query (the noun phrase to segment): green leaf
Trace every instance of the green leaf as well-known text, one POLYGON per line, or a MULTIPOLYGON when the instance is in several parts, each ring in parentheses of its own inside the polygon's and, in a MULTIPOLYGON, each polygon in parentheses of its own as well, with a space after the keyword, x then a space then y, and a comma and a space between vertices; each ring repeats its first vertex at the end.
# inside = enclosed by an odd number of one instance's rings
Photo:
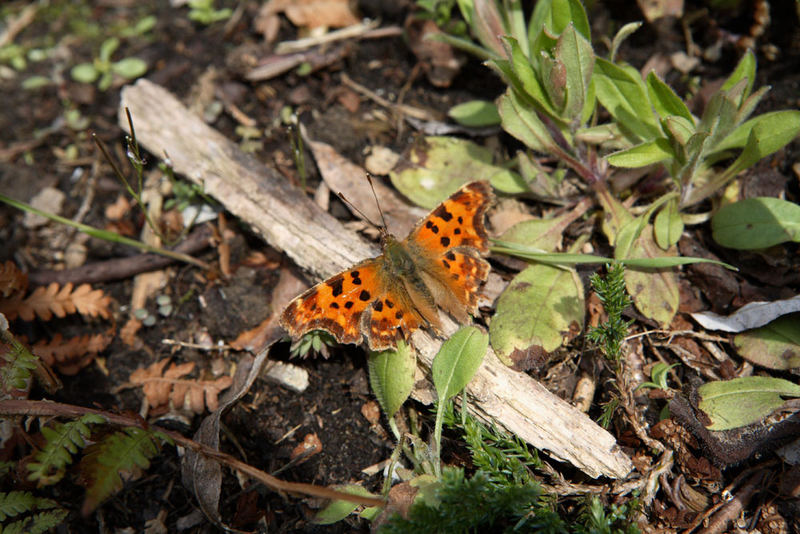
POLYGON ((597 97, 603 106, 623 128, 632 134, 634 141, 646 141, 651 140, 659 136, 660 132, 651 108, 645 85, 637 71, 631 67, 617 65, 601 58, 595 58, 594 80, 597 97))
POLYGON ((515 172, 503 168, 488 178, 490 183, 495 190, 510 195, 526 193, 530 192, 530 188, 522 176, 515 172))
POLYGON ((25 79, 22 84, 22 88, 26 90, 34 90, 52 85, 53 81, 49 78, 44 76, 38 76, 34 75, 25 79))
POLYGON ((710 419, 711 423, 705 426, 710 430, 719 431, 742 427, 761 421, 784 404, 784 397, 800 397, 800 386, 784 379, 759 376, 750 376, 724 381, 710 382, 699 387, 698 392, 700 400, 698 406, 710 419))
POLYGON ((686 145, 691 137, 695 134, 695 128, 693 122, 688 121, 682 117, 676 116, 670 116, 662 119, 662 125, 665 132, 680 146, 686 145))
POLYGON ((373 391, 387 417, 391 419, 406 400, 410 394, 414 384, 414 376, 416 368, 416 353, 406 343, 401 341, 397 346, 397 350, 387 350, 379 352, 371 352, 368 361, 370 383, 373 391))
POLYGON ((417 205, 431 209, 448 197, 466 183, 507 171, 501 167, 491 164, 492 154, 489 150, 470 141, 452 137, 438 137, 434 136, 425 138, 413 146, 407 158, 408 164, 390 172, 391 181, 398 190, 417 205))
POLYGON ((653 224, 655 241, 661 249, 666 250, 677 243, 684 229, 684 225, 679 212, 677 199, 672 199, 659 211, 654 220, 653 224))
POLYGON ((776 132, 787 131, 782 137, 789 137, 790 142, 800 131, 800 111, 794 110, 785 110, 766 113, 753 118, 741 124, 719 143, 714 147, 714 151, 717 152, 744 147, 747 143, 751 133, 756 126, 759 126, 761 131, 766 132, 776 132), (790 133, 794 131, 793 135, 790 133))
POLYGON ((739 355, 754 364, 771 369, 786 371, 800 368, 800 314, 796 313, 778 318, 765 326, 744 332, 734 337, 734 345, 739 355))
POLYGON ((452 107, 448 113, 451 118, 460 124, 471 127, 483 127, 500 125, 500 116, 494 102, 482 100, 472 100, 452 107))
POLYGON ((112 71, 128 79, 135 79, 142 75, 147 71, 148 67, 146 62, 138 58, 127 58, 112 64, 112 71))
POLYGON ((631 22, 622 26, 617 32, 612 40, 611 49, 610 48, 609 58, 612 62, 615 61, 616 55, 619 48, 623 41, 636 31, 642 26, 643 22, 631 22))
POLYGON ((487 351, 489 336, 476 327, 462 327, 445 342, 434 359, 431 372, 434 384, 440 404, 442 404, 447 400, 464 389, 477 371, 487 351))
POLYGON ((555 53, 555 58, 564 64, 566 72, 566 96, 562 116, 567 119, 573 119, 583 111, 584 103, 587 96, 594 65, 594 52, 590 43, 570 23, 559 37, 555 53))
POLYGON ((688 108, 679 96, 664 82, 652 71, 647 75, 647 87, 649 96, 654 107, 662 118, 666 118, 672 116, 678 116, 688 121, 693 125, 694 119, 688 108))
POLYGON ((769 125, 763 123, 755 125, 751 131, 744 149, 738 158, 731 166, 737 173, 751 166, 763 158, 782 148, 794 139, 800 132, 800 111, 788 112, 783 113, 788 120, 781 120, 779 124, 769 125))
MULTIPOLYGON (((628 293, 632 298, 637 309, 646 317, 656 321, 663 328, 668 327, 677 311, 679 302, 679 292, 676 274, 670 269, 654 269, 634 268, 630 263, 626 261, 625 280, 628 293)), ((629 258, 647 258, 655 260, 671 256, 675 256, 674 251, 664 251, 658 247, 653 238, 653 230, 652 225, 647 224, 633 241, 625 256, 618 256, 615 249, 615 259, 622 260, 629 258)), ((632 234, 627 228, 635 223, 630 223, 620 231, 620 236, 632 234)))
POLYGON ((540 153, 547 154, 553 153, 555 149, 555 143, 547 128, 539 118, 535 109, 531 106, 525 104, 513 90, 509 89, 500 99, 498 110, 502 120, 502 126, 504 130, 521 141, 529 148, 540 153))
MULTIPOLYGON (((342 520, 351 514, 360 504, 343 500, 333 500, 317 513, 312 523, 325 525, 335 523, 342 520)), ((333 489, 345 493, 367 497, 378 497, 359 485, 353 484, 347 485, 334 486, 333 489)))
POLYGON ((99 77, 99 73, 91 63, 83 63, 75 66, 71 69, 70 73, 73 79, 79 82, 86 83, 93 83, 99 77))
POLYGON ((111 37, 113 38, 106 39, 101 45, 99 53, 99 58, 101 62, 107 63, 110 61, 111 57, 116 50, 119 46, 120 42, 116 37, 111 37))
POLYGON ((583 328, 584 310, 584 295, 582 283, 574 270, 544 265, 530 265, 515 276, 497 300, 496 312, 490 324, 490 335, 492 346, 500 359, 508 366, 524 358, 532 355, 539 358, 557 349, 569 333, 577 333, 583 328))
POLYGON ((616 152, 607 156, 608 163, 617 167, 626 168, 639 168, 665 161, 674 157, 674 153, 668 140, 664 138, 659 138, 654 140, 644 142, 630 148, 616 152))
POLYGON ((743 200, 724 206, 713 217, 711 223, 713 239, 719 244, 729 248, 744 250, 765 248, 788 241, 800 242, 800 205, 776 198, 766 197, 757 197, 743 200))
POLYGON ((725 91, 729 90, 742 80, 747 79, 746 88, 741 97, 746 98, 750 95, 755 80, 756 70, 756 59, 752 50, 748 49, 739 62, 733 72, 720 88, 725 91))
MULTIPOLYGON (((545 31, 554 36, 560 35, 571 22, 577 31, 587 40, 591 39, 590 27, 585 9, 579 0, 541 0, 536 3, 528 23, 529 41, 533 42, 539 34, 545 31)), ((541 48, 532 51, 532 53, 539 52, 541 48)))
POLYGON ((513 87, 528 96, 543 111, 555 119, 559 115, 554 108, 552 103, 534 68, 532 60, 525 56, 517 41, 510 37, 506 37, 505 40, 509 49, 508 54, 511 60, 511 67, 516 78, 519 83, 519 87, 512 83, 513 87))

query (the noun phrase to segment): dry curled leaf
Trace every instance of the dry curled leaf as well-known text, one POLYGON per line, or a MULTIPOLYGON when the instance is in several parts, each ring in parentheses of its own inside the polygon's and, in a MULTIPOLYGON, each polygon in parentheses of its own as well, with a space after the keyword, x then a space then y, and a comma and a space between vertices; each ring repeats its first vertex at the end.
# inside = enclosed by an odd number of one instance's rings
POLYGON ((61 318, 69 314, 78 313, 85 316, 94 317, 110 318, 111 297, 107 295, 100 289, 95 290, 88 284, 82 284, 73 291, 73 283, 68 283, 61 287, 55 282, 47 286, 38 287, 25 299, 17 301, 13 307, 4 304, 3 309, 9 319, 20 318, 27 321, 33 320, 37 316, 43 320, 49 320, 54 316, 61 318))
POLYGON ((133 385, 141 386, 150 406, 154 408, 170 404, 175 408, 184 408, 201 414, 207 406, 210 411, 216 410, 219 404, 218 395, 232 384, 232 378, 226 375, 214 380, 197 380, 181 378, 191 372, 194 368, 194 362, 189 362, 182 364, 171 364, 169 368, 164 369, 170 358, 167 358, 154 363, 146 368, 139 368, 131 374, 129 380, 133 385))
POLYGON ((45 340, 35 343, 32 348, 32 352, 38 356, 49 365, 56 368, 62 375, 73 375, 91 363, 97 355, 109 345, 113 338, 111 332, 79 336, 65 340, 61 334, 56 334, 52 340, 45 340))

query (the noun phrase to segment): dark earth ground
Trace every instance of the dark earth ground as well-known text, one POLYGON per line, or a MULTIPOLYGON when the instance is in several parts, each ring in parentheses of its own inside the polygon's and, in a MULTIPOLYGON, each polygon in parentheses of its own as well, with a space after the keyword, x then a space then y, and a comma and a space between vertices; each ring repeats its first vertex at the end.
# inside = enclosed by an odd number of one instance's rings
MULTIPOLYGON (((105 2, 82 8, 48 8, 49 17, 39 17, 17 37, 17 42, 58 41, 71 32, 71 17, 81 16, 105 28, 153 13, 159 19, 150 40, 128 39, 125 54, 144 58, 151 67, 145 77, 187 100, 199 77, 210 68, 217 68, 216 88, 259 125, 274 125, 283 106, 295 106, 313 138, 332 144, 342 155, 362 164, 364 146, 382 144, 401 152, 418 133, 407 127, 398 136, 394 121, 362 121, 363 111, 375 105, 363 99, 359 113, 348 112, 335 97, 343 75, 392 99, 411 81, 403 102, 444 112, 454 104, 474 98, 495 98, 503 89, 502 84, 476 61, 470 58, 448 88, 432 87, 422 74, 410 81, 408 77, 417 63, 401 36, 354 42, 344 58, 306 77, 291 72, 258 85, 243 80, 235 58, 246 47, 259 49, 261 41, 249 24, 257 5, 245 2, 244 16, 227 32, 221 22, 207 27, 189 21, 182 10, 170 8, 166 2, 105 2)), ((360 410, 371 399, 362 351, 350 348, 333 349, 330 359, 294 361, 310 371, 310 387, 301 395, 260 380, 224 420, 223 449, 270 473, 284 465, 301 437, 315 431, 323 440, 323 452, 281 474, 282 478, 324 485, 365 480, 367 488, 379 490, 380 476, 362 476, 361 469, 389 457, 393 443, 384 429, 373 429, 360 410), (292 438, 275 443, 297 426, 292 438)), ((62 215, 73 217, 85 193, 85 179, 75 180, 75 170, 100 165, 94 200, 84 222, 104 227, 104 209, 123 191, 83 129, 59 128, 43 141, 10 156, 5 151, 33 139, 68 108, 77 109, 88 121, 88 128, 118 153, 122 134, 116 123, 119 88, 104 91, 72 81, 66 69, 59 84, 36 90, 22 90, 19 78, 0 80, 0 150, 0 192, 26 202, 45 186, 56 186, 68 195, 62 215), (62 154, 71 145, 77 146, 78 156, 68 161, 62 154)), ((203 327, 213 339, 230 339, 268 317, 271 288, 277 278, 276 268, 256 268, 253 279, 213 280, 198 274, 195 267, 179 266, 170 270, 169 293, 177 297, 191 291, 212 303, 210 309, 201 309, 196 298, 188 300, 171 316, 138 333, 147 350, 132 350, 117 339, 103 352, 104 366, 90 365, 74 376, 63 376, 64 388, 51 398, 60 402, 136 412, 142 400, 140 390, 116 390, 134 370, 176 352, 160 342, 203 327), (238 283, 245 298, 240 310, 214 308, 215 294, 221 287, 234 292, 238 283)), ((143 477, 131 482, 89 518, 71 514, 64 532, 94 532, 143 531, 145 521, 165 510, 167 530, 174 531, 176 520, 194 511, 194 499, 180 483, 180 460, 168 446, 143 477)), ((768 84, 774 87, 757 111, 797 108, 800 104, 800 34, 793 1, 771 3, 772 22, 757 44, 777 47, 777 56, 770 60, 760 53, 757 86, 768 84)), ((284 497, 260 487, 242 489, 234 477, 226 475, 222 495, 222 516, 240 528, 253 528, 258 514, 263 514, 270 532, 313 532, 322 528, 308 523, 318 502, 284 497)), ((30 271, 60 267, 47 238, 22 226, 20 213, 6 206, 0 207, 0 261, 13 260, 30 271)), ((638 68, 656 52, 683 49, 685 41, 680 24, 673 21, 645 26, 625 43, 620 56, 638 68)), ((703 48, 719 37, 719 29, 741 35, 753 24, 753 6, 747 1, 737 10, 708 12, 692 25, 693 40, 703 48)), ((749 179, 767 195, 786 189, 788 197, 798 198, 798 180, 791 170, 799 149, 796 142, 758 167, 771 170, 772 181, 749 179)), ((631 2, 601 2, 588 11, 594 35, 611 35, 612 29, 643 16, 631 2)), ((256 155, 267 164, 291 160, 287 131, 282 127, 271 128, 256 155)), ((66 337, 82 333, 86 325, 76 318, 19 326, 31 341, 60 332, 66 337)), ((739 49, 725 45, 720 60, 702 63, 694 73, 703 81, 724 77, 734 67, 739 49)), ((267 247, 238 227, 232 263, 267 247)), ((382 16, 384 25, 402 24, 406 11, 371 1, 363 13, 382 16)), ((70 483, 57 486, 52 496, 73 511, 80 507, 83 489, 70 483)), ((89 60, 95 43, 77 34, 66 45, 72 55, 67 65, 89 60)), ((90 240, 90 261, 132 254, 130 249, 90 240)), ((120 303, 130 302, 131 281, 96 284, 120 303)), ((235 140, 235 121, 225 112, 212 125, 235 140)), ((33 62, 25 73, 51 76, 55 61, 33 62)), ((347 521, 327 528, 328 533, 367 529, 363 523, 347 521)), ((178 355, 182 361, 205 361, 207 352, 183 348, 178 355)), ((666 80, 682 94, 689 80, 675 72, 666 80)), ((562 373, 543 371, 554 391, 563 387, 562 373)), ((456 440, 448 440, 446 458, 465 458, 456 440)), ((284 18, 279 40, 296 38, 296 29, 284 18)), ((200 417, 178 423, 178 429, 190 436, 200 417)), ((580 473, 556 463, 570 481, 583 482, 580 473)), ((288 361, 288 343, 273 350, 272 358, 288 361)), ((136 236, 143 221, 133 209, 129 215, 136 236)), ((345 217, 345 210, 333 200, 332 213, 345 217)), ((686 13, 707 8, 693 3, 686 6, 686 13)), ((216 255, 209 251, 201 259, 214 262, 216 255)), ((225 360, 236 361, 236 353, 226 353, 225 360)), ((514 146, 513 139, 502 137, 503 144, 514 146)), ((34 389, 30 398, 41 398, 42 392, 34 389)))

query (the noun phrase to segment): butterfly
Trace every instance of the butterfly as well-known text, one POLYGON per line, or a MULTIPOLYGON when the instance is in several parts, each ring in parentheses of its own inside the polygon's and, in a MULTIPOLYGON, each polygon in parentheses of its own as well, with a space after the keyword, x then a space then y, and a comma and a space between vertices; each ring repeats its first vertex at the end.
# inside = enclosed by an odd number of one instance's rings
POLYGON ((381 243, 384 254, 363 261, 311 288, 290 302, 281 315, 280 323, 295 340, 313 329, 329 332, 341 344, 360 343, 365 336, 370 350, 377 351, 395 348, 398 340, 407 340, 412 332, 424 325, 440 331, 439 306, 463 324, 477 310, 478 290, 487 279, 490 267, 484 257, 489 251, 487 234, 483 223, 484 215, 494 198, 488 181, 475 181, 463 186, 421 220, 404 240, 398 240, 383 228, 381 243))

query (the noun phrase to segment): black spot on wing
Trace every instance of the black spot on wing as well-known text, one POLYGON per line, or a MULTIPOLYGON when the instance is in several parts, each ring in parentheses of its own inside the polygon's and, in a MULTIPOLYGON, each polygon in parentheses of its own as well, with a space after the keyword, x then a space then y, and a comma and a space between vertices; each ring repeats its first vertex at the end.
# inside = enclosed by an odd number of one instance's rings
POLYGON ((441 205, 434 210, 433 214, 448 223, 454 216, 449 212, 447 210, 444 206, 445 205, 441 205))
POLYGON ((450 241, 449 237, 445 236, 444 236, 440 238, 440 242, 442 246, 446 247, 449 246, 450 242, 450 241))
POLYGON ((374 303, 373 308, 374 310, 378 312, 381 312, 383 309, 383 302, 380 300, 378 300, 374 303))
POLYGON ((362 290, 359 295, 359 299, 362 301, 368 301, 371 297, 370 293, 368 291, 364 290, 362 290))
POLYGON ((326 282, 326 283, 332 290, 332 294, 335 298, 342 294, 343 290, 343 276, 338 276, 326 282))

